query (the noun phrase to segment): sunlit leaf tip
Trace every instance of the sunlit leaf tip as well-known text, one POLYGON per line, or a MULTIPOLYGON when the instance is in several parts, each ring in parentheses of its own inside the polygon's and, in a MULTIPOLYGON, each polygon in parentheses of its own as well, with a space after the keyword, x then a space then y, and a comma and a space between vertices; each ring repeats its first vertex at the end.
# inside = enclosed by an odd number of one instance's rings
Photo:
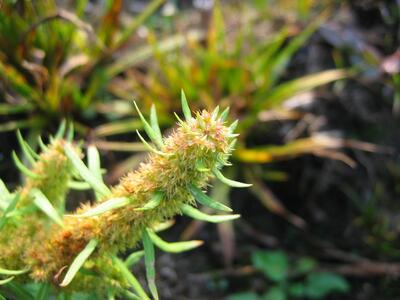
POLYGON ((187 121, 189 121, 192 117, 190 108, 187 101, 186 96, 182 88, 181 93, 181 104, 183 113, 186 120, 187 121))
POLYGON ((226 215, 209 215, 205 213, 204 213, 190 205, 186 204, 182 204, 180 207, 183 213, 184 214, 194 219, 213 223, 217 223, 229 221, 234 220, 240 217, 240 215, 238 214, 226 215))

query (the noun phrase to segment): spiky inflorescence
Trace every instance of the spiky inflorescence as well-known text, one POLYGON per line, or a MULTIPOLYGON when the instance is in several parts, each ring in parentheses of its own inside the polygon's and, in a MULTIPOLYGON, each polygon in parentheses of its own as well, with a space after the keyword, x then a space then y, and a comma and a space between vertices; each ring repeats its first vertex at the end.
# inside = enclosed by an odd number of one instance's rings
POLYGON ((133 247, 141 239, 143 229, 151 227, 155 224, 182 213, 182 204, 194 204, 194 199, 188 188, 189 184, 201 188, 205 186, 212 175, 212 169, 220 168, 226 163, 231 151, 231 143, 234 136, 229 128, 224 125, 223 120, 207 112, 203 111, 186 122, 180 122, 179 128, 172 134, 163 140, 162 153, 155 153, 150 155, 147 163, 143 163, 137 171, 128 174, 112 189, 112 193, 94 205, 86 204, 76 211, 75 215, 64 217, 64 228, 54 227, 48 238, 35 244, 29 249, 28 254, 31 258, 30 263, 33 278, 40 280, 52 280, 64 266, 68 266, 89 241, 94 239, 98 241, 98 247, 92 258, 106 256, 133 247), (129 203, 123 207, 114 209, 93 217, 79 217, 102 203, 114 198, 129 198, 129 203), (154 209, 144 210, 139 210, 157 194, 161 196, 161 201, 154 209))
MULTIPOLYGON (((26 267, 25 259, 27 245, 31 245, 36 240, 42 240, 46 233, 51 222, 44 214, 34 203, 32 192, 36 189, 41 191, 54 206, 60 208, 65 206, 65 197, 68 190, 68 183, 71 177, 72 171, 72 166, 65 154, 60 139, 55 139, 41 154, 35 158, 31 157, 32 165, 31 169, 27 175, 25 184, 13 194, 18 195, 18 201, 16 205, 18 213, 10 219, 0 231, 0 266, 15 269, 22 269, 26 267)), ((32 155, 27 152, 26 155, 32 155)))

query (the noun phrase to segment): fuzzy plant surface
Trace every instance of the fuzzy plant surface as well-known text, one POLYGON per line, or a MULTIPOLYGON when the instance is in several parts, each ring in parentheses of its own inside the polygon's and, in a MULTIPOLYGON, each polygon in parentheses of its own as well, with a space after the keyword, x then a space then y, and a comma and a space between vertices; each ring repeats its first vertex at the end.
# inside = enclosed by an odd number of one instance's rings
POLYGON ((80 290, 100 299, 122 296, 128 299, 159 299, 155 282, 156 274, 154 266, 155 248, 174 253, 189 250, 201 245, 202 241, 190 241, 170 243, 163 240, 156 233, 169 226, 174 216, 183 214, 196 219, 216 223, 236 219, 240 215, 230 214, 230 208, 212 199, 204 192, 211 178, 215 177, 230 186, 245 187, 250 185, 224 178, 220 170, 227 165, 236 140, 234 132, 237 122, 227 126, 225 122, 229 109, 220 113, 218 106, 212 113, 203 111, 192 114, 182 91, 182 104, 184 121, 178 117, 178 126, 168 137, 162 137, 154 105, 151 110, 149 123, 135 105, 151 143, 147 142, 138 131, 139 137, 150 151, 148 158, 138 169, 125 175, 116 186, 109 187, 103 183, 99 154, 93 146, 88 146, 87 163, 83 163, 80 147, 72 141, 72 128, 64 138, 65 124, 61 126, 59 132, 47 147, 41 142, 42 152, 39 156, 28 146, 19 133, 18 137, 27 161, 31 162, 31 168, 26 167, 14 154, 15 162, 27 179, 21 187, 10 193, 1 181, 0 205, 3 211, 0 221, 0 274, 7 277, 0 282, 5 292, 12 299, 33 299, 26 295, 42 299, 54 294, 75 295, 80 290), (97 199, 81 205, 75 212, 65 214, 65 197, 68 189, 93 189, 97 199), (144 256, 149 295, 130 271, 130 267, 139 260, 144 256), (206 214, 197 208, 198 203, 226 213, 213 215, 206 214), (131 249, 139 248, 142 244, 144 249, 132 253, 124 260, 119 257, 131 249))

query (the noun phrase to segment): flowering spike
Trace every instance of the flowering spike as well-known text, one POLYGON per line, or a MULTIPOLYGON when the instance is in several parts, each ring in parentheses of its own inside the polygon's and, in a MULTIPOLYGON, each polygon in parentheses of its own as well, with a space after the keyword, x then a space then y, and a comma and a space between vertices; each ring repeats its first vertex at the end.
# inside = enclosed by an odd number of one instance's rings
POLYGON ((189 106, 184 92, 182 88, 181 93, 181 100, 182 110, 185 117, 185 120, 188 122, 192 118, 191 113, 190 107, 189 106))

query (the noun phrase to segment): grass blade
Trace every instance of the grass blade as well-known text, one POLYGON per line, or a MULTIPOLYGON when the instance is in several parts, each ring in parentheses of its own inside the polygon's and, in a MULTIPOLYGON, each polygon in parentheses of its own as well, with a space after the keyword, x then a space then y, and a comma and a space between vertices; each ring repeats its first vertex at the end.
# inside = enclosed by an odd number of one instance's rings
POLYGON ((124 278, 127 281, 142 300, 150 300, 150 299, 135 276, 131 273, 125 263, 118 258, 114 256, 112 257, 113 265, 117 268, 118 268, 121 274, 124 278))
POLYGON ((63 226, 63 222, 61 217, 58 212, 44 194, 38 189, 34 188, 33 190, 32 188, 31 193, 30 193, 34 200, 34 204, 41 210, 51 219, 56 223, 61 226, 63 226))
POLYGON ((236 181, 229 179, 223 176, 223 175, 218 169, 214 168, 213 170, 213 174, 222 182, 232 187, 243 188, 249 187, 253 185, 236 181))
POLYGON ((124 262, 125 264, 128 268, 132 266, 138 262, 144 255, 144 251, 142 250, 140 251, 136 251, 132 253, 126 258, 124 262))
POLYGON ((68 157, 75 168, 84 180, 91 185, 94 190, 103 196, 107 196, 111 194, 111 192, 107 186, 105 185, 103 181, 98 179, 86 166, 79 157, 72 147, 72 145, 66 142, 65 147, 65 152, 67 157, 68 157))
POLYGON ((232 209, 228 207, 223 204, 216 201, 205 194, 202 190, 191 184, 190 183, 188 187, 190 192, 193 195, 197 201, 206 206, 214 209, 223 211, 228 212, 232 212, 232 209))
POLYGON ((164 197, 164 193, 160 191, 158 191, 154 193, 154 194, 150 200, 150 201, 146 203, 143 207, 134 209, 137 211, 141 211, 153 209, 159 205, 163 199, 164 197))
POLYGON ((93 208, 81 214, 73 215, 66 215, 69 217, 80 218, 91 217, 95 216, 100 215, 108 211, 123 207, 129 204, 130 200, 129 198, 123 197, 121 198, 114 198, 106 201, 99 204, 93 208))
POLYGON ((83 250, 79 253, 70 266, 60 286, 64 287, 66 286, 72 281, 76 274, 95 249, 98 243, 98 241, 92 238, 83 250))
POLYGON ((233 220, 239 218, 240 216, 239 214, 227 215, 210 215, 206 214, 195 208, 191 206, 186 204, 182 204, 180 207, 183 213, 188 216, 194 219, 213 223, 218 223, 233 220))
POLYGON ((144 248, 145 256, 146 277, 147 279, 149 288, 152 295, 155 300, 158 300, 159 298, 156 285, 155 282, 155 259, 154 246, 148 234, 146 229, 143 230, 142 239, 144 248))
POLYGON ((190 107, 189 106, 184 92, 182 88, 181 93, 181 104, 183 113, 186 120, 187 121, 188 121, 192 118, 191 113, 190 107))
POLYGON ((204 242, 199 240, 187 241, 170 243, 163 240, 155 233, 151 230, 150 229, 146 229, 147 232, 151 240, 157 247, 166 252, 174 253, 178 253, 190 250, 198 247, 202 245, 203 243, 204 242))
POLYGON ((40 286, 38 291, 35 297, 35 300, 45 300, 49 299, 50 293, 50 285, 47 283, 42 283, 40 286))

